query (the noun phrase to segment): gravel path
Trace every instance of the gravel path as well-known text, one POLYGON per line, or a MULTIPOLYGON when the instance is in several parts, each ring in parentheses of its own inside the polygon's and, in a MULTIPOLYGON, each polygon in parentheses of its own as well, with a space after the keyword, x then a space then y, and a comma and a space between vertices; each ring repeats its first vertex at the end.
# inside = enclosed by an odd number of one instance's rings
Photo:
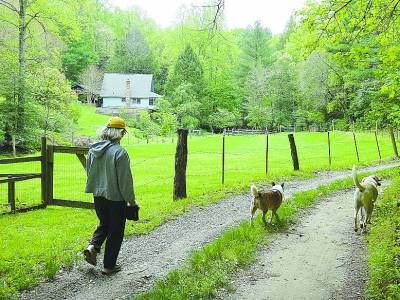
POLYGON ((364 287, 368 274, 364 255, 365 247, 360 235, 353 231, 353 198, 354 190, 353 188, 322 199, 315 208, 308 209, 303 212, 304 218, 288 230, 286 234, 276 234, 271 244, 258 252, 256 261, 248 270, 239 272, 232 283, 235 288, 235 292, 230 294, 225 290, 220 292, 218 298, 231 300, 238 299, 260 300, 271 299, 364 299, 364 287))
MULTIPOLYGON (((196 208, 172 221, 166 223, 146 235, 138 237, 128 237, 124 239, 118 262, 123 266, 123 271, 112 276, 101 275, 99 268, 94 268, 83 262, 78 268, 68 272, 60 272, 54 280, 42 284, 32 290, 20 294, 20 299, 122 299, 131 294, 143 291, 151 287, 157 279, 161 278, 173 269, 181 266, 190 253, 216 238, 227 229, 239 224, 244 219, 249 218, 249 211, 250 197, 248 193, 231 197, 203 208, 196 208)), ((350 176, 351 170, 343 171, 322 172, 315 178, 298 181, 285 182, 285 194, 288 199, 293 193, 316 188, 321 185, 327 184, 335 180, 350 176)), ((365 168, 361 171, 375 171, 400 166, 399 161, 389 164, 365 168)), ((97 265, 103 265, 100 260, 97 265)))

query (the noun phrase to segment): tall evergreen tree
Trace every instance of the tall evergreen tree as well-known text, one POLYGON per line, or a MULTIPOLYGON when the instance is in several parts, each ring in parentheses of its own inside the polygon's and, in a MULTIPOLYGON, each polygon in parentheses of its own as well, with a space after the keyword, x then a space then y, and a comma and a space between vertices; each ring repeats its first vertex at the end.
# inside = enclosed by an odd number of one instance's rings
POLYGON ((270 44, 272 35, 270 30, 267 28, 263 28, 260 22, 258 20, 254 25, 243 32, 242 39, 240 44, 242 52, 239 60, 238 73, 238 78, 245 78, 252 69, 255 68, 265 67, 271 64, 273 60, 271 45, 270 44))
POLYGON ((179 56, 174 69, 170 77, 166 87, 166 95, 172 95, 179 86, 183 84, 190 84, 198 101, 203 97, 205 84, 203 74, 203 68, 201 63, 197 56, 190 45, 187 45, 183 52, 179 56))

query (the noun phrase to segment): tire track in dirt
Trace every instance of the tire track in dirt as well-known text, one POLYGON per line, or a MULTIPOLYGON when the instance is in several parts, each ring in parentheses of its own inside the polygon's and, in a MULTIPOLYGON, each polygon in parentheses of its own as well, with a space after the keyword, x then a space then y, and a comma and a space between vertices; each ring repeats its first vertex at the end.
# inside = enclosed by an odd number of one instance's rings
MULTIPOLYGON (((246 193, 228 198, 217 203, 201 208, 196 208, 172 221, 167 222, 146 235, 135 237, 125 237, 118 261, 123 267, 122 271, 112 276, 105 276, 100 273, 100 268, 94 268, 83 262, 76 268, 71 271, 58 273, 53 281, 43 283, 29 291, 25 291, 20 294, 20 299, 122 299, 132 294, 141 292, 150 288, 155 281, 165 276, 169 271, 180 266, 189 255, 193 251, 216 238, 226 230, 238 224, 249 216, 250 195, 246 193)), ((285 192, 287 200, 293 193, 317 188, 318 186, 328 184, 333 181, 351 176, 351 170, 344 171, 320 172, 316 178, 305 180, 298 180, 285 183, 285 192)), ((399 161, 390 164, 364 168, 360 171, 375 171, 400 166, 399 161)), ((101 259, 97 265, 102 266, 101 259)))

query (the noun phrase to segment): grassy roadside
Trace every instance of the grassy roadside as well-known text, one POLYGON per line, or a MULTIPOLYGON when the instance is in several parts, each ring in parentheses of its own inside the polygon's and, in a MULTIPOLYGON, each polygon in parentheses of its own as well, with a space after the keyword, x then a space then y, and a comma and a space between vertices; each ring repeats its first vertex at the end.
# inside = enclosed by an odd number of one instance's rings
MULTIPOLYGON (((166 277, 157 283, 153 289, 148 292, 133 297, 133 299, 183 299, 208 299, 214 297, 218 289, 223 287, 229 288, 230 277, 240 268, 246 267, 253 261, 256 253, 257 247, 262 244, 267 244, 273 233, 278 232, 287 228, 289 224, 297 219, 301 210, 312 205, 320 198, 338 190, 348 188, 353 186, 352 179, 348 179, 336 181, 328 185, 319 187, 318 189, 295 194, 291 200, 283 204, 279 212, 281 221, 274 226, 270 226, 265 230, 258 219, 259 224, 250 229, 249 223, 245 221, 240 225, 232 229, 225 232, 221 237, 197 251, 191 256, 183 267, 179 269, 171 271, 166 277)), ((385 178, 390 178, 396 176, 400 176, 400 169, 390 169, 377 173, 385 178)), ((360 173, 360 177, 366 175, 360 173)))
POLYGON ((368 259, 369 279, 367 283, 367 297, 370 299, 399 299, 400 295, 400 202, 400 176, 397 176, 393 181, 392 185, 386 189, 382 195, 381 200, 377 203, 370 233, 367 238, 368 244, 368 259))

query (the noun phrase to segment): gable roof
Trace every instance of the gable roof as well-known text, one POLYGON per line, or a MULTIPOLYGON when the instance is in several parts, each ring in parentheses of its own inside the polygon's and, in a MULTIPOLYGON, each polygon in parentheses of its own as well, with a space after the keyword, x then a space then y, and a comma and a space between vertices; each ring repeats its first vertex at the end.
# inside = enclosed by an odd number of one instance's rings
POLYGON ((103 79, 100 97, 126 97, 126 83, 128 79, 130 82, 130 93, 132 98, 140 98, 161 97, 161 96, 153 92, 153 74, 131 74, 109 73, 105 73, 103 79))

